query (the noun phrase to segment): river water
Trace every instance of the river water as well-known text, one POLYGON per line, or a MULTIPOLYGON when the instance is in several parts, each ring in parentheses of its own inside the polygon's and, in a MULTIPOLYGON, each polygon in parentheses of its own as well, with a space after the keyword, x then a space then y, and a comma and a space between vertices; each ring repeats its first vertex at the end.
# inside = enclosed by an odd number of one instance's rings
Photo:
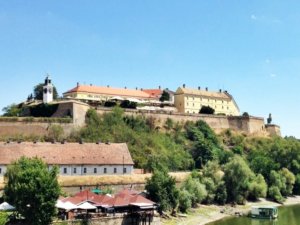
POLYGON ((227 218, 223 220, 211 223, 208 225, 300 225, 300 205, 297 205, 293 206, 279 207, 279 210, 278 219, 274 220, 262 219, 253 219, 249 217, 241 217, 227 218))

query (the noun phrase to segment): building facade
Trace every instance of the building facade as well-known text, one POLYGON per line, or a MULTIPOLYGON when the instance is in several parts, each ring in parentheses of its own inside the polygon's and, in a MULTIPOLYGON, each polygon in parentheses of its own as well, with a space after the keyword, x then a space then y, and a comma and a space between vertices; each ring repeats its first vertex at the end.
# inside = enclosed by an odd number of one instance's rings
POLYGON ((194 114, 198 114, 200 110, 203 106, 209 106, 215 110, 215 114, 228 115, 236 116, 240 114, 239 108, 234 99, 227 91, 221 92, 223 91, 216 92, 208 91, 208 89, 202 90, 200 88, 196 89, 186 88, 184 84, 183 87, 178 88, 175 94, 175 106, 180 113, 194 114))
POLYGON ((8 165, 17 160, 23 156, 31 158, 33 157, 37 157, 43 160, 47 164, 49 168, 53 167, 54 165, 59 167, 60 175, 72 176, 87 175, 112 175, 131 174, 133 171, 133 166, 134 164, 126 144, 125 143, 117 144, 93 143, 31 143, 27 142, 21 143, 6 143, 2 142, 0 145, 0 176, 4 176, 8 165))

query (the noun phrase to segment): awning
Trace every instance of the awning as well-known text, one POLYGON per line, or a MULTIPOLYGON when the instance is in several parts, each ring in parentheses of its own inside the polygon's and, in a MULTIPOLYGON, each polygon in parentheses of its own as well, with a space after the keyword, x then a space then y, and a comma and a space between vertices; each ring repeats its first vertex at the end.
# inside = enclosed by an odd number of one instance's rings
POLYGON ((14 207, 8 203, 6 202, 2 202, 4 203, 0 204, 0 211, 6 211, 13 210, 16 208, 14 207))
POLYGON ((86 202, 76 207, 79 209, 88 210, 97 209, 97 207, 93 205, 88 202, 86 202))

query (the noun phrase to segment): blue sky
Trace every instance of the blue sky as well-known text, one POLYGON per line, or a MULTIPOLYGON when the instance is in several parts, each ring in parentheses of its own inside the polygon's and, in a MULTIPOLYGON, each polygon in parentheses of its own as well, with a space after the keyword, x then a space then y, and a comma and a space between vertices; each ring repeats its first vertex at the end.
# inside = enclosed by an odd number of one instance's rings
POLYGON ((281 126, 283 135, 292 135, 300 138, 300 111, 298 90, 300 86, 300 1, 264 0, 245 1, 241 0, 206 0, 112 0, 108 1, 96 0, 79 1, 73 0, 42 1, 0 0, 0 75, 2 83, 0 91, 0 108, 24 100, 32 91, 32 87, 43 80, 46 73, 50 74, 60 94, 75 86, 77 82, 98 85, 109 85, 117 87, 142 88, 165 87, 175 89, 184 83, 189 87, 207 87, 211 90, 226 89, 234 96, 242 112, 248 112, 252 115, 267 117, 270 112, 273 116, 273 122, 281 126))

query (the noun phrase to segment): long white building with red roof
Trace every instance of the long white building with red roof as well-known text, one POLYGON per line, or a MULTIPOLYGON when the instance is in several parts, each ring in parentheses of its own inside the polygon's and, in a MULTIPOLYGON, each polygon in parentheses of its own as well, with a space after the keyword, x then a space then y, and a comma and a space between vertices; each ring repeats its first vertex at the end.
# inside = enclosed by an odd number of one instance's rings
POLYGON ((131 174, 133 171, 133 161, 126 143, 82 143, 44 143, 40 142, 36 143, 27 142, 19 143, 14 143, 0 142, 0 176, 4 176, 8 165, 17 160, 23 156, 31 158, 36 157, 41 159, 50 167, 55 165, 59 167, 60 175, 74 176, 85 175, 96 175, 131 174))

